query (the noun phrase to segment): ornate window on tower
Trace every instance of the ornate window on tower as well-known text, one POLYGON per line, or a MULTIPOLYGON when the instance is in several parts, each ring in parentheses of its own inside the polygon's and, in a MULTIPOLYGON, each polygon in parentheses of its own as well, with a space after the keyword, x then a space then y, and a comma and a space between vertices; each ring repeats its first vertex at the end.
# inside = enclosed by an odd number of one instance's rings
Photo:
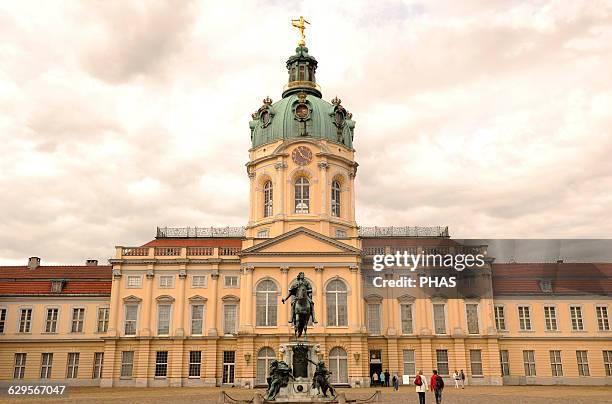
POLYGON ((340 195, 340 189, 341 191, 340 185, 338 181, 333 181, 332 183, 331 202, 331 209, 332 215, 336 217, 340 217, 341 208, 340 195))
POLYGON ((267 181, 264 186, 264 217, 267 217, 272 216, 273 212, 273 190, 272 183, 271 181, 267 181))
POLYGON ((309 213, 309 183, 308 179, 304 177, 297 178, 295 185, 295 213, 302 214, 309 213))

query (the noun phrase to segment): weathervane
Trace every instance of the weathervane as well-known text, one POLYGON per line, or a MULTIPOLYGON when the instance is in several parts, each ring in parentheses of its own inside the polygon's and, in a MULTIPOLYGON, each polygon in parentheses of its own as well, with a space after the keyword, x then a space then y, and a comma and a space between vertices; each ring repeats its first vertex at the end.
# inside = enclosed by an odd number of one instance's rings
POLYGON ((301 17, 299 19, 291 20, 293 26, 299 29, 301 38, 298 42, 298 46, 305 46, 305 36, 304 31, 306 27, 305 23, 306 24, 310 24, 309 22, 305 20, 303 16, 299 16, 301 17))

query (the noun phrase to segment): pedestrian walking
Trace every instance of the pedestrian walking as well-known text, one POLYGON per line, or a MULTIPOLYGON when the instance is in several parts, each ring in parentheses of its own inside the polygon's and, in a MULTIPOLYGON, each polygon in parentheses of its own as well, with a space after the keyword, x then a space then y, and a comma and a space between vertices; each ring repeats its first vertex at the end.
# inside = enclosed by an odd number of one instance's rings
POLYGON ((455 384, 455 388, 459 389, 459 384, 461 380, 461 377, 458 371, 456 369, 453 374, 453 379, 455 384))
POLYGON ((418 395, 419 399, 419 404, 425 404, 425 394, 428 388, 426 380, 422 375, 422 370, 419 370, 419 371, 415 377, 414 383, 416 387, 416 391, 418 395))
POLYGON ((393 376, 393 387, 395 391, 398 391, 399 389, 399 379, 397 374, 396 372, 393 376))
POLYGON ((441 376, 439 376, 437 370, 433 370, 433 372, 432 376, 430 380, 430 388, 433 393, 434 393, 436 400, 436 404, 441 404, 442 402, 442 393, 444 386, 444 382, 441 376))
POLYGON ((461 369, 460 373, 461 385, 462 389, 464 389, 465 383, 466 378, 463 369, 461 369))
POLYGON ((385 373, 381 371, 379 378, 380 380, 381 387, 385 387, 386 383, 385 385, 385 373))
POLYGON ((372 381, 373 386, 377 386, 379 378, 377 372, 375 371, 372 376, 372 381))
POLYGON ((391 382, 390 377, 391 376, 387 368, 384 373, 385 377, 385 387, 389 387, 391 382))

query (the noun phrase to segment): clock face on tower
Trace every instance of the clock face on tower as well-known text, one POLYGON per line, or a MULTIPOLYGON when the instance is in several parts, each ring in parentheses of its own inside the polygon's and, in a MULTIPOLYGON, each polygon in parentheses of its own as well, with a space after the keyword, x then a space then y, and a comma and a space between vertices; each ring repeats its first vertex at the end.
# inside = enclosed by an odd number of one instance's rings
POLYGON ((292 154, 292 158, 295 163, 301 166, 307 165, 311 162, 312 158, 312 152, 308 147, 304 146, 299 146, 293 150, 292 154))

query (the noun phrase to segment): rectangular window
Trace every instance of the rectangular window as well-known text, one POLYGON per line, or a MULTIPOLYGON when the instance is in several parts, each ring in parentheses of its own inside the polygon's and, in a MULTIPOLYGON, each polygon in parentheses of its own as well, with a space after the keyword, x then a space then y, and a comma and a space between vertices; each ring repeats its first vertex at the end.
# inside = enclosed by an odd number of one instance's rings
POLYGON ((56 333, 57 331, 57 326, 59 311, 59 309, 55 308, 48 308, 46 312, 45 331, 47 333, 56 333))
POLYGON ((608 310, 607 306, 597 306, 596 309, 597 318, 598 326, 599 331, 608 331, 610 330, 610 326, 608 314, 608 310))
POLYGON ((158 327, 157 331, 158 335, 169 335, 170 327, 171 305, 158 305, 158 327))
POLYGON ((584 327, 582 314, 582 310, 581 306, 570 306, 570 314, 572 326, 572 330, 575 331, 580 331, 584 330, 584 327))
POLYGON ((159 287, 162 288, 173 288, 174 286, 174 276, 172 275, 163 275, 159 277, 159 287))
POLYGON ((483 374, 482 357, 482 351, 478 349, 479 350, 470 350, 470 357, 472 376, 482 376, 483 374))
POLYGON ((67 368, 66 378, 70 379, 73 378, 78 378, 79 356, 81 355, 78 353, 68 353, 67 368))
POLYGON ((545 306, 544 309, 545 325, 545 329, 548 331, 557 331, 558 329, 557 323, 556 308, 553 306, 545 306))
POLYGON ((380 307, 381 307, 380 303, 370 303, 367 305, 368 331, 372 334, 379 335, 381 332, 381 324, 380 307))
POLYGON ((96 352, 94 355, 94 360, 92 376, 93 379, 97 379, 101 378, 103 369, 103 361, 104 353, 102 352, 96 352))
POLYGON ((128 276, 127 277, 127 288, 141 288, 142 284, 142 277, 139 275, 130 275, 128 276))
POLYGON ((416 374, 415 351, 416 350, 403 350, 403 355, 404 375, 414 375, 416 374))
POLYGON ((190 351, 189 360, 189 377, 198 378, 200 377, 201 369, 201 351, 190 351))
POLYGON ((605 370, 606 377, 607 376, 612 376, 612 350, 604 350, 603 353, 603 359, 605 370))
POLYGON ((534 351, 532 350, 524 350, 523 352, 523 356, 524 366, 525 376, 536 376, 535 357, 534 351))
POLYGON ((25 309, 21 309, 20 312, 20 317, 18 333, 29 333, 31 332, 32 310, 31 308, 27 308, 25 309))
POLYGON ((232 275, 228 275, 224 276, 224 287, 229 288, 234 288, 238 287, 238 276, 232 275))
POLYGON ((495 321, 496 327, 498 331, 505 331, 506 329, 505 316, 505 310, 504 306, 495 306, 494 310, 495 314, 495 321))
POLYGON ((158 351, 157 350, 156 355, 155 377, 166 377, 167 375, 168 352, 169 351, 158 351))
MULTIPOLYGON (((346 230, 341 229, 337 229, 336 232, 336 238, 347 238, 347 234, 346 230)), ((339 217, 339 214, 338 215, 339 217)))
POLYGON ((132 376, 133 367, 134 361, 134 351, 123 351, 122 353, 121 368, 121 377, 124 378, 131 378, 132 376))
POLYGON ((15 353, 14 360, 14 373, 13 378, 16 379, 23 379, 25 375, 26 357, 27 353, 15 353))
MULTIPOLYGON (((262 230, 258 231, 257 236, 257 238, 268 238, 269 232, 267 229, 266 230, 262 230)), ((272 208, 270 204, 270 210, 266 209, 266 212, 270 213, 268 216, 272 215, 270 214, 272 208)))
POLYGON ((479 334, 478 308, 478 304, 466 304, 466 315, 468 331, 469 334, 479 334))
POLYGON ((563 376, 563 372, 561 356, 561 351, 557 350, 552 350, 548 353, 550 354, 551 372, 552 376, 557 377, 563 376))
POLYGON ((207 286, 207 277, 204 275, 195 275, 193 276, 192 277, 192 288, 203 288, 207 286))
POLYGON ((520 306, 518 307, 519 319, 519 326, 521 331, 529 331, 532 329, 531 326, 530 307, 528 306, 520 306))
POLYGON ((502 376, 508 376, 510 375, 509 362, 509 354, 507 350, 502 350, 501 349, 500 354, 501 372, 502 376))
POLYGON ((434 323, 435 333, 438 334, 446 334, 445 310, 445 304, 433 304, 434 323))
POLYGON ((191 305, 191 335, 203 335, 203 319, 204 305, 191 305))
POLYGON ((436 350, 437 368, 439 374, 442 375, 448 375, 449 373, 448 355, 448 351, 446 350, 436 350))
POLYGON ((76 333, 84 332, 83 331, 84 319, 85 313, 85 309, 83 308, 74 308, 73 310, 72 323, 71 332, 76 333))
POLYGON ((401 327, 403 334, 413 334, 413 323, 412 308, 412 304, 400 304, 401 327))
POLYGON ((0 334, 4 333, 5 332, 5 328, 7 309, 1 308, 0 308, 0 334))
POLYGON ((98 312, 97 331, 99 333, 103 333, 107 332, 108 328, 109 318, 109 312, 110 312, 109 308, 105 307, 106 308, 98 308, 98 312))
POLYGON ((138 305, 131 304, 125 306, 125 328, 124 335, 136 335, 136 330, 138 310, 138 305))
POLYGON ((223 351, 223 365, 222 384, 234 384, 235 360, 235 351, 223 351))
POLYGON ((589 366, 588 361, 587 351, 583 350, 580 350, 576 351, 577 362, 579 374, 581 376, 590 376, 589 366))
POLYGON ((52 367, 53 357, 53 353, 42 353, 41 356, 41 361, 40 378, 43 379, 47 379, 51 378, 52 367))
POLYGON ((236 334, 237 310, 237 305, 233 304, 224 304, 224 334, 236 334))

